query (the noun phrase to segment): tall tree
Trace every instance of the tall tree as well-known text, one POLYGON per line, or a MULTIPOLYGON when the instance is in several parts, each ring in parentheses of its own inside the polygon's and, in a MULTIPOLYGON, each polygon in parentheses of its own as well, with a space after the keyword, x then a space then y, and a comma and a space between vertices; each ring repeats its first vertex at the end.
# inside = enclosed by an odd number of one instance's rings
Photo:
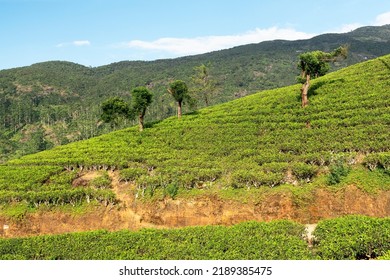
POLYGON ((181 80, 177 80, 175 81, 169 85, 168 91, 173 97, 177 103, 178 105, 178 110, 177 115, 179 119, 181 118, 182 114, 182 107, 183 101, 189 97, 188 94, 188 88, 185 82, 181 80))
POLYGON ((195 73, 192 77, 192 81, 194 85, 194 91, 197 95, 201 95, 207 107, 208 105, 209 107, 211 97, 215 92, 216 88, 215 81, 211 79, 209 72, 209 69, 210 63, 206 66, 205 64, 201 64, 201 65, 193 68, 195 72, 195 73))
POLYGON ((117 126, 119 123, 120 119, 132 119, 134 118, 134 114, 131 109, 128 103, 122 99, 118 97, 112 97, 103 102, 101 106, 102 111, 101 118, 104 122, 112 124, 111 125, 111 127, 117 126))
POLYGON ((308 104, 308 93, 310 86, 310 82, 312 78, 316 78, 325 75, 330 69, 329 63, 334 62, 339 58, 347 58, 348 48, 347 46, 342 46, 329 53, 321 51, 315 51, 303 53, 299 57, 298 67, 301 71, 300 81, 303 85, 301 89, 302 103, 302 107, 306 107, 308 104))
POLYGON ((145 87, 136 87, 132 92, 132 108, 137 115, 138 113, 139 129, 141 131, 143 131, 144 127, 144 118, 146 111, 147 107, 152 103, 152 93, 145 87))

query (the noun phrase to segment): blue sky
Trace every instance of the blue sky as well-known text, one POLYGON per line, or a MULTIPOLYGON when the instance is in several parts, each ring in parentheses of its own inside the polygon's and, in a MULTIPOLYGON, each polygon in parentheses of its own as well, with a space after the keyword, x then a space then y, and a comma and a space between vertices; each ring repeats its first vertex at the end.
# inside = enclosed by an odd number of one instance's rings
POLYGON ((320 34, 332 32, 347 32, 361 26, 390 24, 390 0, 333 0, 319 1, 257 0, 122 0, 0 0, 0 69, 31 65, 38 62, 53 60, 65 60, 89 66, 98 66, 124 60, 153 60, 163 58, 171 58, 208 52, 261 41, 277 39, 286 39, 291 40, 309 38, 320 34))

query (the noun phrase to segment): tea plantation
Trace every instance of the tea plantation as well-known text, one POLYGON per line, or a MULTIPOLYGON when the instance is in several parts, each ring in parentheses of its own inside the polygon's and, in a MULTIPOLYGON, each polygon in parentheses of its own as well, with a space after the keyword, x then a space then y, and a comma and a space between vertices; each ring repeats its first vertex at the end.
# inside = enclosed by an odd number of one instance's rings
POLYGON ((313 248, 309 248, 304 238, 305 226, 290 221, 256 222, 246 222, 231 227, 217 226, 190 227, 186 228, 165 230, 147 229, 135 232, 125 230, 116 232, 98 231, 26 238, 0 239, 0 259, 30 259, 37 260, 60 259, 83 260, 117 260, 122 259, 135 260, 245 260, 266 259, 270 260, 349 259, 365 259, 382 257, 386 259, 390 251, 390 218, 370 218, 362 216, 352 216, 337 219, 325 220, 320 223, 314 233, 316 237, 313 248))
POLYGON ((114 202, 115 198, 108 185, 105 189, 94 186, 79 188, 69 188, 78 171, 93 170, 119 170, 121 180, 134 182, 142 191, 169 188, 177 190, 197 187, 208 188, 269 188, 284 184, 303 185, 325 174, 329 185, 339 184, 352 170, 364 168, 366 173, 377 171, 381 180, 376 187, 387 191, 390 187, 390 55, 388 55, 335 72, 313 80, 309 95, 309 107, 300 108, 300 86, 298 85, 263 92, 220 105, 207 108, 185 115, 179 121, 175 116, 159 122, 146 124, 144 132, 139 132, 135 126, 87 140, 73 143, 11 161, 0 167, 0 203, 4 204, 25 201, 32 205, 76 203, 93 199, 106 203, 114 202))
MULTIPOLYGON (((353 183, 365 191, 390 190, 390 55, 388 55, 335 72, 313 80, 309 95, 309 107, 301 108, 299 85, 267 91, 184 115, 179 121, 175 116, 159 122, 147 124, 143 133, 133 127, 23 157, 0 166, 0 204, 2 208, 21 203, 37 209, 43 204, 47 206, 74 205, 95 202, 107 205, 116 203, 117 199, 111 187, 111 180, 104 171, 115 170, 121 181, 132 182, 142 194, 153 196, 154 191, 163 190, 173 197, 182 191, 198 188, 219 190, 243 188, 247 189, 274 188, 284 185, 299 188, 315 181, 323 187, 353 183), (102 176, 94 179, 87 185, 73 185, 80 173, 89 170, 103 170, 102 176)), ((268 223, 249 222, 230 227, 212 226, 165 230, 147 229, 136 232, 124 231, 114 232, 102 231, 13 239, 0 239, 0 258, 5 259, 344 259, 389 258, 390 231, 389 218, 373 218, 353 216, 320 222, 314 234, 316 238, 311 249, 303 238, 304 226, 293 222, 279 221, 268 223)))

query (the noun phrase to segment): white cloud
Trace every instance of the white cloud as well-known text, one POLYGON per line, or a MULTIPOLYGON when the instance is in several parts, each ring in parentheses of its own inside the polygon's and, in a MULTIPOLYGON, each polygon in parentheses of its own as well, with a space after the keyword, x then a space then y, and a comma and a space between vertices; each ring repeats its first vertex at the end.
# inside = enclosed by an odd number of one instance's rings
POLYGON ((379 25, 379 26, 383 25, 390 24, 390 12, 386 12, 388 13, 384 13, 377 16, 375 20, 374 25, 379 25))
MULTIPOLYGON (((357 23, 352 23, 350 24, 345 24, 340 27, 336 28, 326 32, 324 33, 344 33, 352 31, 360 27, 363 27, 364 25, 365 24, 357 23)), ((385 12, 387 13, 383 13, 377 16, 374 21, 373 21, 369 24, 375 26, 380 26, 388 24, 390 24, 390 12, 385 12)))
POLYGON ((67 42, 61 43, 56 45, 56 47, 60 48, 68 46, 76 46, 78 47, 83 46, 87 46, 91 45, 90 41, 86 40, 78 40, 71 42, 67 42))
POLYGON ((79 41, 74 41, 71 43, 75 46, 89 46, 91 44, 90 41, 86 40, 83 40, 79 41))
POLYGON ((305 39, 315 36, 315 34, 311 34, 300 32, 290 28, 284 28, 272 27, 267 29, 256 29, 242 34, 221 36, 210 36, 191 38, 161 38, 154 41, 148 41, 134 40, 126 43, 125 42, 116 47, 125 48, 130 48, 148 50, 169 52, 169 53, 177 55, 188 55, 199 54, 233 47, 235 46, 271 40, 280 39, 290 40, 305 39))
POLYGON ((67 44, 65 43, 60 43, 55 46, 58 48, 60 48, 65 46, 67 44))

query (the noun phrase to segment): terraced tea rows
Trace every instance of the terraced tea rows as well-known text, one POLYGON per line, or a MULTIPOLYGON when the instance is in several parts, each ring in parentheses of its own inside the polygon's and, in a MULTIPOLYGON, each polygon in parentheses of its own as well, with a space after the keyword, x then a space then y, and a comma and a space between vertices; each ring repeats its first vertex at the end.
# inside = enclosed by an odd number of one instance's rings
MULTIPOLYGON (((134 127, 108 134, 88 140, 74 143, 11 161, 1 169, 2 201, 7 202, 24 200, 35 201, 27 192, 39 189, 55 193, 54 198, 37 199, 40 201, 60 201, 57 197, 62 192, 69 197, 88 197, 102 197, 110 202, 113 198, 108 190, 94 190, 86 188, 68 189, 70 182, 63 184, 52 183, 50 179, 53 173, 66 175, 62 170, 71 171, 120 169, 125 180, 134 181, 140 188, 195 187, 273 187, 283 184, 305 184, 320 174, 329 173, 329 168, 339 163, 351 166, 364 163, 368 171, 378 168, 388 174, 390 153, 390 56, 386 56, 350 67, 314 80, 309 95, 310 105, 303 110, 300 105, 299 85, 263 92, 221 105, 211 107, 186 115, 180 120, 173 117, 160 122, 147 124, 142 134, 134 127), (29 173, 32 179, 26 183, 7 175, 14 172, 22 174, 29 173), (126 180, 125 173, 134 168, 138 170, 126 180)), ((390 188, 390 179, 381 187, 390 188)), ((68 203, 74 199, 62 199, 68 203)))
POLYGON ((94 260, 107 259, 116 260, 120 259, 133 260, 231 260, 274 259, 278 260, 293 259, 303 260, 314 259, 362 259, 384 257, 389 254, 390 246, 389 218, 382 219, 359 216, 351 216, 337 219, 325 220, 318 225, 314 232, 315 239, 311 250, 305 239, 305 226, 291 221, 257 222, 248 222, 229 227, 219 226, 187 227, 189 228, 164 230, 146 229, 136 232, 126 230, 117 232, 100 231, 24 238, 0 239, 0 259, 53 259, 94 260))

